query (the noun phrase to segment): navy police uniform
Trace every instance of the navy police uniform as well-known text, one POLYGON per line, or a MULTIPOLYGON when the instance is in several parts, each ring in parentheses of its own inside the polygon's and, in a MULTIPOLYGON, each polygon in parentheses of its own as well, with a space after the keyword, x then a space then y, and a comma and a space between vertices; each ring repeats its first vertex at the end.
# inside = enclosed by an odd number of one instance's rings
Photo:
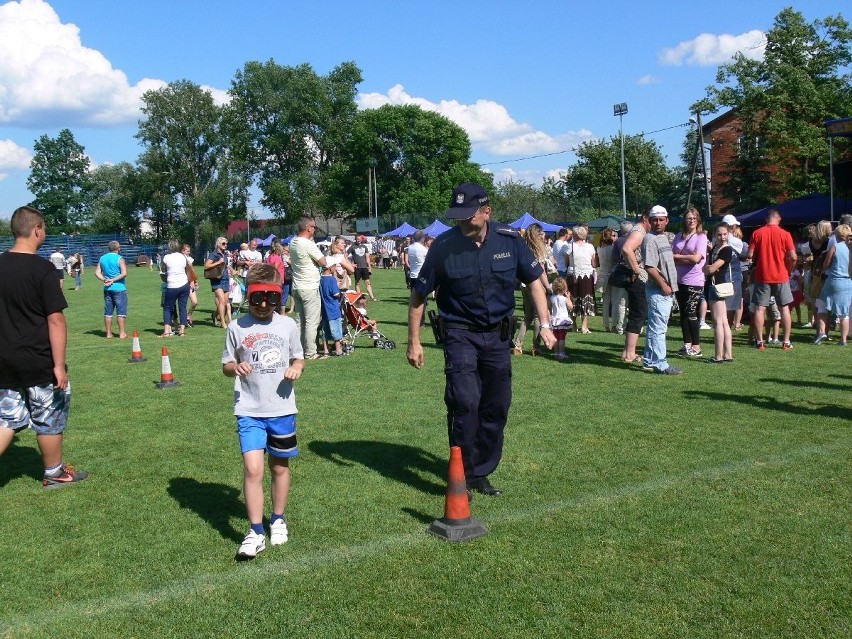
POLYGON ((505 329, 514 312, 516 279, 528 284, 541 277, 542 268, 519 233, 509 227, 489 221, 485 238, 480 247, 456 227, 440 235, 431 246, 414 286, 415 290, 425 298, 436 290, 436 303, 446 328, 444 342, 446 384, 445 395, 450 446, 461 446, 467 484, 488 476, 495 470, 501 458, 504 432, 511 400, 511 361, 510 350, 511 330, 505 329))

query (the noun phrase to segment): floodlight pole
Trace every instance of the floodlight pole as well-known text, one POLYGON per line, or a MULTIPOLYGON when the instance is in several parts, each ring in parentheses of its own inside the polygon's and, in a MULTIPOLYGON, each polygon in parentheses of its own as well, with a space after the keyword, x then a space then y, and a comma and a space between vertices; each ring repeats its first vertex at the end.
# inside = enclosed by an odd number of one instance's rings
POLYGON ((700 156, 705 190, 707 211, 706 212, 708 221, 712 215, 710 177, 707 170, 705 150, 705 143, 700 112, 696 112, 695 116, 696 118, 698 137, 698 142, 700 150, 700 156))
POLYGON ((621 158, 621 170, 622 192, 622 215, 625 219, 627 216, 626 199, 626 181, 625 170, 624 147, 623 120, 623 115, 628 112, 628 108, 627 103, 618 103, 613 106, 614 115, 618 116, 620 120, 620 144, 621 148, 620 152, 621 158))

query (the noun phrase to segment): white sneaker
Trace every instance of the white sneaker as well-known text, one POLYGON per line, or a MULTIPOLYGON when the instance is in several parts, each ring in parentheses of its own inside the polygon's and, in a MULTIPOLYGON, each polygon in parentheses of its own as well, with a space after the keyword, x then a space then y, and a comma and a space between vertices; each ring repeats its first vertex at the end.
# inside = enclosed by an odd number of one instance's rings
POLYGON ((270 529, 271 533, 270 538, 271 545, 280 545, 286 543, 288 540, 288 528, 285 519, 278 519, 270 525, 270 529))
POLYGON ((261 534, 257 534, 253 530, 249 530, 238 550, 237 556, 241 558, 253 558, 265 549, 265 536, 261 534))
POLYGON ((700 330, 710 330, 713 328, 705 322, 701 322, 700 327, 699 325, 700 330))

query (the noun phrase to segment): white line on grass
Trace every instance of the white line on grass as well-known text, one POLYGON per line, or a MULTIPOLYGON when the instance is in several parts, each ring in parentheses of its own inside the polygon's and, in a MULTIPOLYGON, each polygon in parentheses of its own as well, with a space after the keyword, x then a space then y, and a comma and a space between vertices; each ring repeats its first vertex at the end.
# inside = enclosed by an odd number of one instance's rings
MULTIPOLYGON (((322 549, 300 557, 289 555, 281 563, 265 562, 261 559, 252 562, 236 564, 230 572, 204 573, 151 590, 100 598, 88 601, 65 602, 52 607, 43 604, 38 610, 0 622, 0 635, 12 636, 16 629, 31 632, 41 626, 58 627, 67 619, 80 616, 92 618, 126 610, 147 608, 165 602, 185 598, 189 595, 254 584, 266 583, 270 576, 312 572, 340 562, 360 561, 409 546, 438 542, 426 535, 422 526, 411 532, 387 537, 383 539, 337 549, 322 549)), ((493 518, 492 521, 510 522, 530 519, 535 520, 546 514, 551 514, 568 509, 590 508, 640 495, 668 489, 683 484, 762 469, 767 465, 784 465, 812 455, 829 456, 848 449, 851 440, 847 437, 827 444, 804 447, 789 451, 785 454, 742 460, 714 467, 654 478, 640 482, 519 509, 493 518)))

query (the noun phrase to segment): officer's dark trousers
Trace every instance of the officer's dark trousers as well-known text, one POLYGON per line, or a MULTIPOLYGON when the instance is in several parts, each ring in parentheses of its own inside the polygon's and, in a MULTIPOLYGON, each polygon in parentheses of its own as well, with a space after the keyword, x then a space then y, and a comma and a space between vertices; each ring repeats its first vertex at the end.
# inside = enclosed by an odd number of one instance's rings
POLYGON ((501 458, 503 443, 503 435, 511 402, 511 362, 509 339, 501 339, 499 331, 481 333, 448 327, 444 345, 446 385, 445 397, 448 413, 448 430, 450 446, 461 446, 466 479, 470 480, 487 476, 495 470, 501 458))

